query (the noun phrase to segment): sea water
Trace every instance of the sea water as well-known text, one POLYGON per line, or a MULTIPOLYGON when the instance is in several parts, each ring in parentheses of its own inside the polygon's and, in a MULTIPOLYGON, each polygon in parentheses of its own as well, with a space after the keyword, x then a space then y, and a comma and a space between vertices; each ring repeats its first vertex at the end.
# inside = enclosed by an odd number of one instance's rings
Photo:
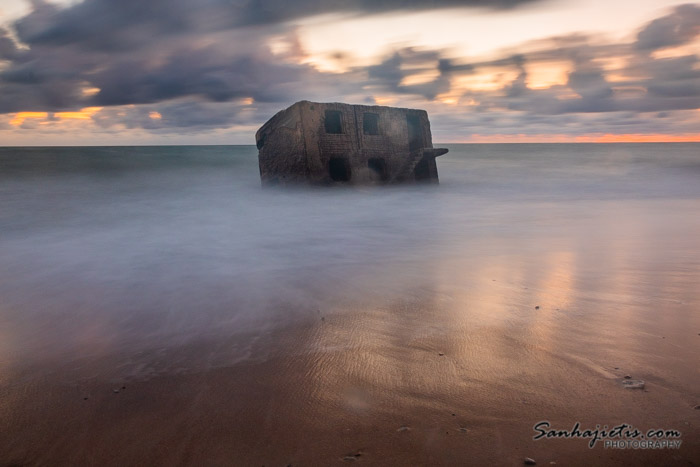
MULTIPOLYGON (((132 352, 173 348, 195 340, 240 335, 240 341, 332 313, 349 303, 371 306, 399 297, 436 294, 453 287, 473 287, 479 277, 524 288, 529 278, 550 273, 561 281, 549 287, 623 305, 650 297, 692 305, 673 319, 696 325, 697 286, 700 275, 700 144, 547 144, 447 145, 451 151, 438 159, 439 185, 261 189, 255 146, 78 147, 0 148, 0 368, 9 368, 53 358, 68 360, 125 351, 132 352)), ((246 345, 241 345, 240 358, 250 358, 246 345)), ((569 299, 568 308, 576 311, 576 297, 569 299)))

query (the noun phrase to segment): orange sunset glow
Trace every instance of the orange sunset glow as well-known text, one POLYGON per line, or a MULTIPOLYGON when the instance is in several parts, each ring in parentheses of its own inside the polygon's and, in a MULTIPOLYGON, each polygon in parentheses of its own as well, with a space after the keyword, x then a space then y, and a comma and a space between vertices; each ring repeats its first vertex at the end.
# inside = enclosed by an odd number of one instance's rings
POLYGON ((700 142, 700 133, 690 134, 671 135, 663 134, 601 134, 579 135, 543 134, 526 135, 524 134, 501 134, 483 135, 477 134, 471 135, 469 139, 455 142, 474 143, 659 143, 682 142, 700 142))

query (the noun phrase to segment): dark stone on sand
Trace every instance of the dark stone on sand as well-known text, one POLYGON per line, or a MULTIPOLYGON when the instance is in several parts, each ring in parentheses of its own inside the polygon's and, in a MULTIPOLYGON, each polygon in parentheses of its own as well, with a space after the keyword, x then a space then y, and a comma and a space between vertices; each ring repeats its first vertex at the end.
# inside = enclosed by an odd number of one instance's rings
POLYGON ((527 465, 536 465, 536 461, 534 459, 527 457, 524 460, 524 464, 527 465))
POLYGON ((625 374, 624 379, 631 379, 631 376, 630 375, 626 375, 625 374))
POLYGON ((693 408, 696 410, 700 410, 700 405, 697 405, 693 408))
POLYGON ((88 400, 88 397, 84 397, 83 400, 88 400))
POLYGON ((352 453, 347 455, 342 459, 345 461, 352 462, 360 458, 362 454, 361 453, 359 450, 358 452, 357 452, 353 454, 352 453))
POLYGON ((452 416, 456 416, 456 414, 454 413, 452 413, 452 416))
POLYGON ((628 389, 644 389, 645 387, 645 382, 641 380, 634 380, 630 379, 622 382, 623 387, 627 388, 628 389))
POLYGON ((535 309, 538 310, 540 309, 540 306, 535 306, 535 309))
POLYGON ((443 356, 446 355, 442 352, 439 352, 438 354, 439 356, 443 356))
POLYGON ((398 431, 396 432, 401 432, 410 431, 410 427, 406 426, 402 426, 396 430, 398 431))

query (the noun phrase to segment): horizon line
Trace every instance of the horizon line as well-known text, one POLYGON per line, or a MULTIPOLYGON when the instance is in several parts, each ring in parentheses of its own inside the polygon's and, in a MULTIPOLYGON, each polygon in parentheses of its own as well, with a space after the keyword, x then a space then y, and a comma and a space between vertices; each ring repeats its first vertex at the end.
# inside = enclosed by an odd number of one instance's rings
MULTIPOLYGON (((460 142, 437 142, 432 144, 437 145, 486 145, 507 144, 512 145, 549 144, 553 145, 560 144, 648 144, 700 144, 700 140, 655 141, 482 141, 460 142)), ((0 145, 0 149, 23 148, 41 148, 64 147, 166 147, 184 147, 246 146, 255 147, 255 144, 242 144, 230 143, 228 144, 118 144, 78 144, 74 145, 68 144, 42 145, 0 145)))

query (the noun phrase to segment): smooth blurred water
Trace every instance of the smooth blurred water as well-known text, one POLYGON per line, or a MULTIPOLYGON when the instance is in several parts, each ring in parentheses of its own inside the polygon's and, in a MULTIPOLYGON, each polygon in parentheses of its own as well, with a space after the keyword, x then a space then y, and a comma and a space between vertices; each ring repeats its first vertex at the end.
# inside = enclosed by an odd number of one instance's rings
POLYGON ((533 268, 552 251, 578 263, 575 275, 585 281, 627 272, 629 291, 653 283, 659 275, 682 274, 674 285, 681 296, 700 271, 700 144, 517 144, 509 145, 449 145, 450 153, 438 159, 440 186, 345 187, 261 190, 254 146, 54 148, 0 148, 0 366, 52 357, 70 358, 126 348, 134 350, 174 346, 203 337, 261 332, 313 318, 346 301, 367 301, 416 292, 416 284, 458 283, 460 278, 508 259, 509 268, 533 268))

